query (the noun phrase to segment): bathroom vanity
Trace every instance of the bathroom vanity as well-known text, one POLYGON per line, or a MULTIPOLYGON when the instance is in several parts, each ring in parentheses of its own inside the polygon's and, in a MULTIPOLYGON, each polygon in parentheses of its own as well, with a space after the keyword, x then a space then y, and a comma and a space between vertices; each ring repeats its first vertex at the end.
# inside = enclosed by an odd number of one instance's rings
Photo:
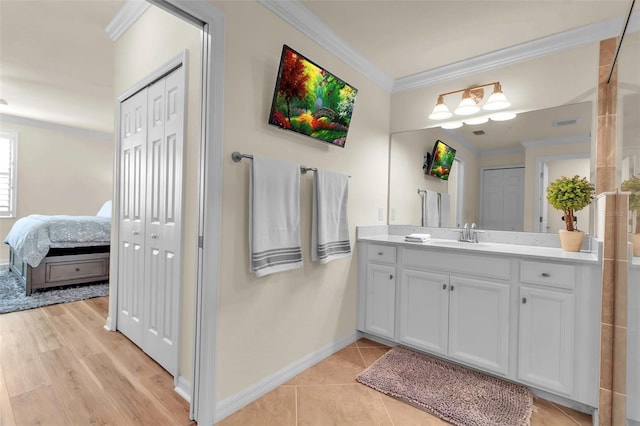
MULTIPOLYGON (((406 243, 403 236, 412 232, 433 232, 427 228, 388 227, 358 227, 358 330, 368 334, 527 385, 545 396, 554 395, 578 408, 597 407, 598 400, 601 258, 596 243, 593 251, 569 253, 555 247, 542 246, 539 240, 533 245, 485 242, 476 243, 460 242, 453 239, 436 238, 424 243, 406 243)), ((500 232, 501 241, 523 242, 523 234, 500 232)))

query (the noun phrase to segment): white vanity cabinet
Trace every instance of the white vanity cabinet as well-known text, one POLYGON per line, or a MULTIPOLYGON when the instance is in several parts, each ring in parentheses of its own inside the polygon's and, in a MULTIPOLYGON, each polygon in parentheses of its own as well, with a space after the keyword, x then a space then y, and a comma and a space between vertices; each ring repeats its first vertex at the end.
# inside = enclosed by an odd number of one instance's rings
POLYGON ((506 376, 508 372, 509 360, 509 302, 510 288, 509 283, 473 278, 456 276, 452 275, 450 283, 449 324, 449 356, 454 359, 506 376))
POLYGON ((518 379, 545 389, 570 396, 574 394, 574 358, 575 300, 574 289, 577 272, 575 265, 522 261, 520 267, 519 318, 518 379))
POLYGON ((404 243, 400 237, 388 236, 358 242, 358 329, 372 335, 522 383, 547 395, 593 407, 597 407, 599 371, 599 327, 601 267, 594 254, 567 255, 558 249, 521 248, 507 245, 495 248, 490 245, 455 248, 438 243, 419 245, 404 243))
POLYGON ((501 374, 506 376, 508 367, 509 307, 509 285, 480 279, 409 269, 401 269, 400 277, 398 317, 399 327, 397 340, 402 343, 437 354, 446 355, 454 359, 501 374))
POLYGON ((396 283, 396 247, 369 245, 367 252, 366 274, 365 313, 364 330, 381 337, 393 339, 395 335, 395 305, 396 283))
POLYGON ((449 275, 433 273, 417 270, 405 269, 401 272, 399 294, 399 313, 398 318, 399 324, 398 341, 405 344, 426 350, 436 354, 446 355, 448 346, 449 296, 450 289, 449 284, 449 275))

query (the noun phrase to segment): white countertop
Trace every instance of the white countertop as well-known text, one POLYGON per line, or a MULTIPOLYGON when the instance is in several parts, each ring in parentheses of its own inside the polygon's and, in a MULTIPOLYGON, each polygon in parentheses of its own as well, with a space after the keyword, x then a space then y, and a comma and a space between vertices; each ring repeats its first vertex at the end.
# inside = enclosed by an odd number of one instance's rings
POLYGON ((483 242, 475 243, 459 242, 455 240, 439 239, 433 238, 427 242, 421 243, 406 242, 403 235, 377 235, 377 236, 359 237, 357 241, 368 242, 398 244, 406 247, 430 249, 435 248, 439 250, 447 250, 467 252, 477 252, 495 254, 501 254, 522 257, 534 257, 539 259, 569 261, 585 263, 595 263, 600 262, 596 253, 582 251, 580 252, 568 252, 558 248, 524 245, 507 244, 483 242))

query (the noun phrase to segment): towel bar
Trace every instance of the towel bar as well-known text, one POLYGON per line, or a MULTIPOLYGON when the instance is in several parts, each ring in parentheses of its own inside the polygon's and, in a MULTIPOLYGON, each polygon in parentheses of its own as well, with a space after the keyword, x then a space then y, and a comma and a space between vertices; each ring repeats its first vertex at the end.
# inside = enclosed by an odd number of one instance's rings
MULTIPOLYGON (((253 155, 247 154, 243 154, 236 151, 231 154, 231 157, 234 162, 240 162, 243 158, 252 159, 253 159, 253 155)), ((316 172, 318 168, 308 167, 301 165, 300 167, 302 175, 310 171, 316 172)), ((351 177, 350 175, 349 178, 351 177)))

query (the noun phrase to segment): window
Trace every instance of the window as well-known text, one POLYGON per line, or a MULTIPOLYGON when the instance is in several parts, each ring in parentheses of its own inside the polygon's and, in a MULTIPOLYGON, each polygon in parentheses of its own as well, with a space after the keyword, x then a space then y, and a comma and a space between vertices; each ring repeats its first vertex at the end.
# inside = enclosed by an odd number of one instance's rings
POLYGON ((16 184, 17 172, 17 144, 18 138, 17 132, 0 130, 0 218, 5 217, 16 217, 16 192, 17 188, 16 184))

